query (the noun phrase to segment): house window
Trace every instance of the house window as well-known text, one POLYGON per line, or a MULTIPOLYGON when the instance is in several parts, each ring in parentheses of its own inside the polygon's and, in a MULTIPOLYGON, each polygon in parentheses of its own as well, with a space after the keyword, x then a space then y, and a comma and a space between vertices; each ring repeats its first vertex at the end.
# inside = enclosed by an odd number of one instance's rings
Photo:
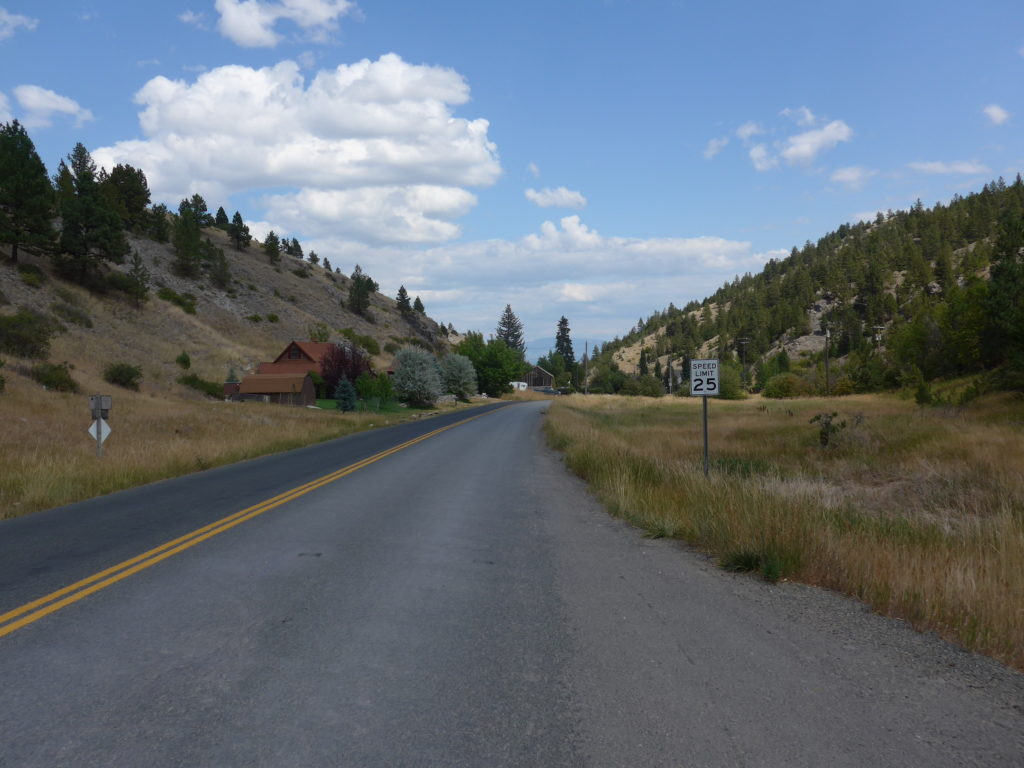
POLYGON ((293 346, 289 348, 288 358, 291 360, 296 360, 301 358, 301 352, 299 348, 293 345, 293 346))

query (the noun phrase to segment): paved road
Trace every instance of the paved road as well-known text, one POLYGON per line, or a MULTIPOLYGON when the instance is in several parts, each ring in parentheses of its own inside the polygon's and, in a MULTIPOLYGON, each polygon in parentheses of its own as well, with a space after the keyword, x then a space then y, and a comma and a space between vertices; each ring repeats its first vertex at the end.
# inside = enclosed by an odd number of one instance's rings
MULTIPOLYGON (((1024 765, 1024 677, 865 611, 855 603, 821 591, 725 573, 677 543, 648 540, 605 514, 542 442, 542 403, 508 406, 401 450, 186 549, 0 638, 0 766, 872 766, 1024 765)), ((0 524, 0 611, 193 529, 431 430, 436 423, 351 437, 311 449, 0 524), (71 546, 54 546, 54 526, 67 524, 76 536, 71 546), (144 522, 126 528, 125 509, 144 522)))

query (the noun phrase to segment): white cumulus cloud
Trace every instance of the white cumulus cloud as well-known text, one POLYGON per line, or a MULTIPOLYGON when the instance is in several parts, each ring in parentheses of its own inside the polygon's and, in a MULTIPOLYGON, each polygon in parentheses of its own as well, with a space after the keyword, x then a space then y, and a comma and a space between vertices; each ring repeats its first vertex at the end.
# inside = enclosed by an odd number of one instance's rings
POLYGON ((992 104, 983 108, 982 112, 986 115, 993 125, 1001 125, 1008 121, 1010 117, 1010 113, 997 104, 992 104))
POLYGON ((536 163, 531 161, 528 165, 528 169, 531 174, 535 179, 539 179, 541 175, 541 171, 539 167, 536 163))
POLYGON ((950 162, 934 161, 914 162, 908 163, 908 167, 919 172, 934 175, 947 175, 958 174, 965 175, 990 173, 989 169, 983 164, 969 161, 956 161, 950 162))
POLYGON ((38 24, 38 20, 22 15, 9 13, 5 8, 0 7, 0 40, 6 39, 14 35, 17 29, 20 27, 30 30, 35 29, 38 24))
POLYGON ((27 128, 41 128, 51 126, 55 115, 66 115, 74 118, 76 127, 94 119, 92 112, 82 107, 72 99, 35 85, 19 85, 14 90, 15 97, 25 112, 23 122, 27 128))
POLYGON ((183 23, 192 25, 205 30, 205 17, 203 13, 190 10, 186 10, 178 15, 178 19, 183 23))
POLYGON ((812 111, 804 105, 796 109, 786 108, 779 113, 783 116, 790 118, 798 125, 802 127, 809 127, 816 124, 816 118, 812 111))
POLYGON ((840 120, 836 120, 821 128, 808 131, 789 137, 780 153, 782 158, 792 165, 807 165, 813 162, 821 152, 834 147, 839 143, 849 141, 853 136, 853 131, 846 123, 840 120))
POLYGON ((14 118, 10 110, 10 105, 6 95, 0 92, 0 122, 9 122, 14 118))
POLYGON ((764 129, 757 123, 753 121, 748 121, 735 130, 736 136, 743 141, 747 141, 754 136, 764 133, 764 129))
POLYGON ((103 168, 126 162, 145 171, 155 199, 173 203, 197 191, 211 200, 263 188, 275 194, 266 201, 276 220, 296 230, 321 231, 325 225, 349 227, 348 235, 370 242, 431 242, 459 235, 451 219, 465 213, 476 201, 464 188, 491 186, 502 173, 495 146, 488 138, 488 121, 455 117, 452 108, 469 100, 469 89, 461 75, 447 68, 408 64, 393 53, 374 61, 366 60, 319 72, 307 84, 297 63, 288 60, 271 67, 224 66, 202 74, 193 82, 153 77, 136 95, 144 139, 96 149, 92 155, 103 168), (354 206, 349 224, 339 224, 340 204, 354 206))
POLYGON ((750 148, 749 152, 749 156, 756 170, 761 171, 768 171, 778 166, 778 158, 772 155, 764 144, 758 144, 750 148))
POLYGON ((587 206, 587 201, 583 194, 575 190, 570 190, 565 187, 554 189, 547 188, 540 190, 529 188, 525 190, 526 198, 540 207, 559 207, 575 209, 581 209, 587 206))
POLYGON ((872 170, 857 166, 850 166, 835 170, 830 177, 832 181, 842 185, 852 190, 860 189, 869 179, 877 174, 877 171, 872 170))
POLYGON ((728 145, 729 141, 729 137, 723 137, 719 138, 713 138, 708 142, 703 151, 703 155, 705 159, 712 159, 728 145))
POLYGON ((279 20, 289 20, 304 30, 310 38, 316 41, 322 41, 337 28, 337 20, 354 10, 356 4, 346 0, 216 0, 215 7, 220 16, 219 29, 223 35, 239 45, 247 47, 274 47, 282 38, 274 28, 279 20))

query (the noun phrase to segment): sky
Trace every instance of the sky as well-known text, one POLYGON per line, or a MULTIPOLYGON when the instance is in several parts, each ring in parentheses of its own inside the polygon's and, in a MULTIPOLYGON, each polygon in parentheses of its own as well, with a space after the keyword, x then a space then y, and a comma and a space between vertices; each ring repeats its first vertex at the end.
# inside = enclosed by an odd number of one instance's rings
POLYGON ((240 211, 258 238, 273 228, 349 273, 357 263, 392 297, 401 285, 422 298, 430 316, 459 329, 492 333, 506 304, 523 320, 532 358, 547 351, 561 315, 569 319, 575 347, 620 336, 656 310, 705 298, 723 284, 839 227, 922 200, 927 207, 1024 169, 1024 12, 1018 0, 865 0, 859 3, 635 0, 431 0, 163 0, 159 4, 120 0, 0 1, 0 120, 23 122, 50 172, 81 141, 103 168, 124 162, 145 171, 154 199, 176 209, 180 200, 198 191, 213 210, 240 211))

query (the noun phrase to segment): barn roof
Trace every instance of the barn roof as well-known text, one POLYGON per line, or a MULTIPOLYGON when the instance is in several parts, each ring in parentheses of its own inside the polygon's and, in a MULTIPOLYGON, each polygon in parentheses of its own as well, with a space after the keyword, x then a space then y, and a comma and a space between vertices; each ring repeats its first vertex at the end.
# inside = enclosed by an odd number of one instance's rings
POLYGON ((317 371, 319 364, 308 360, 303 359, 301 360, 296 360, 276 362, 262 362, 257 366, 256 375, 274 375, 297 374, 305 374, 310 371, 317 371))
POLYGON ((304 373, 285 373, 264 375, 257 374, 245 376, 240 383, 238 391, 242 394, 257 394, 300 393, 309 375, 304 373))

